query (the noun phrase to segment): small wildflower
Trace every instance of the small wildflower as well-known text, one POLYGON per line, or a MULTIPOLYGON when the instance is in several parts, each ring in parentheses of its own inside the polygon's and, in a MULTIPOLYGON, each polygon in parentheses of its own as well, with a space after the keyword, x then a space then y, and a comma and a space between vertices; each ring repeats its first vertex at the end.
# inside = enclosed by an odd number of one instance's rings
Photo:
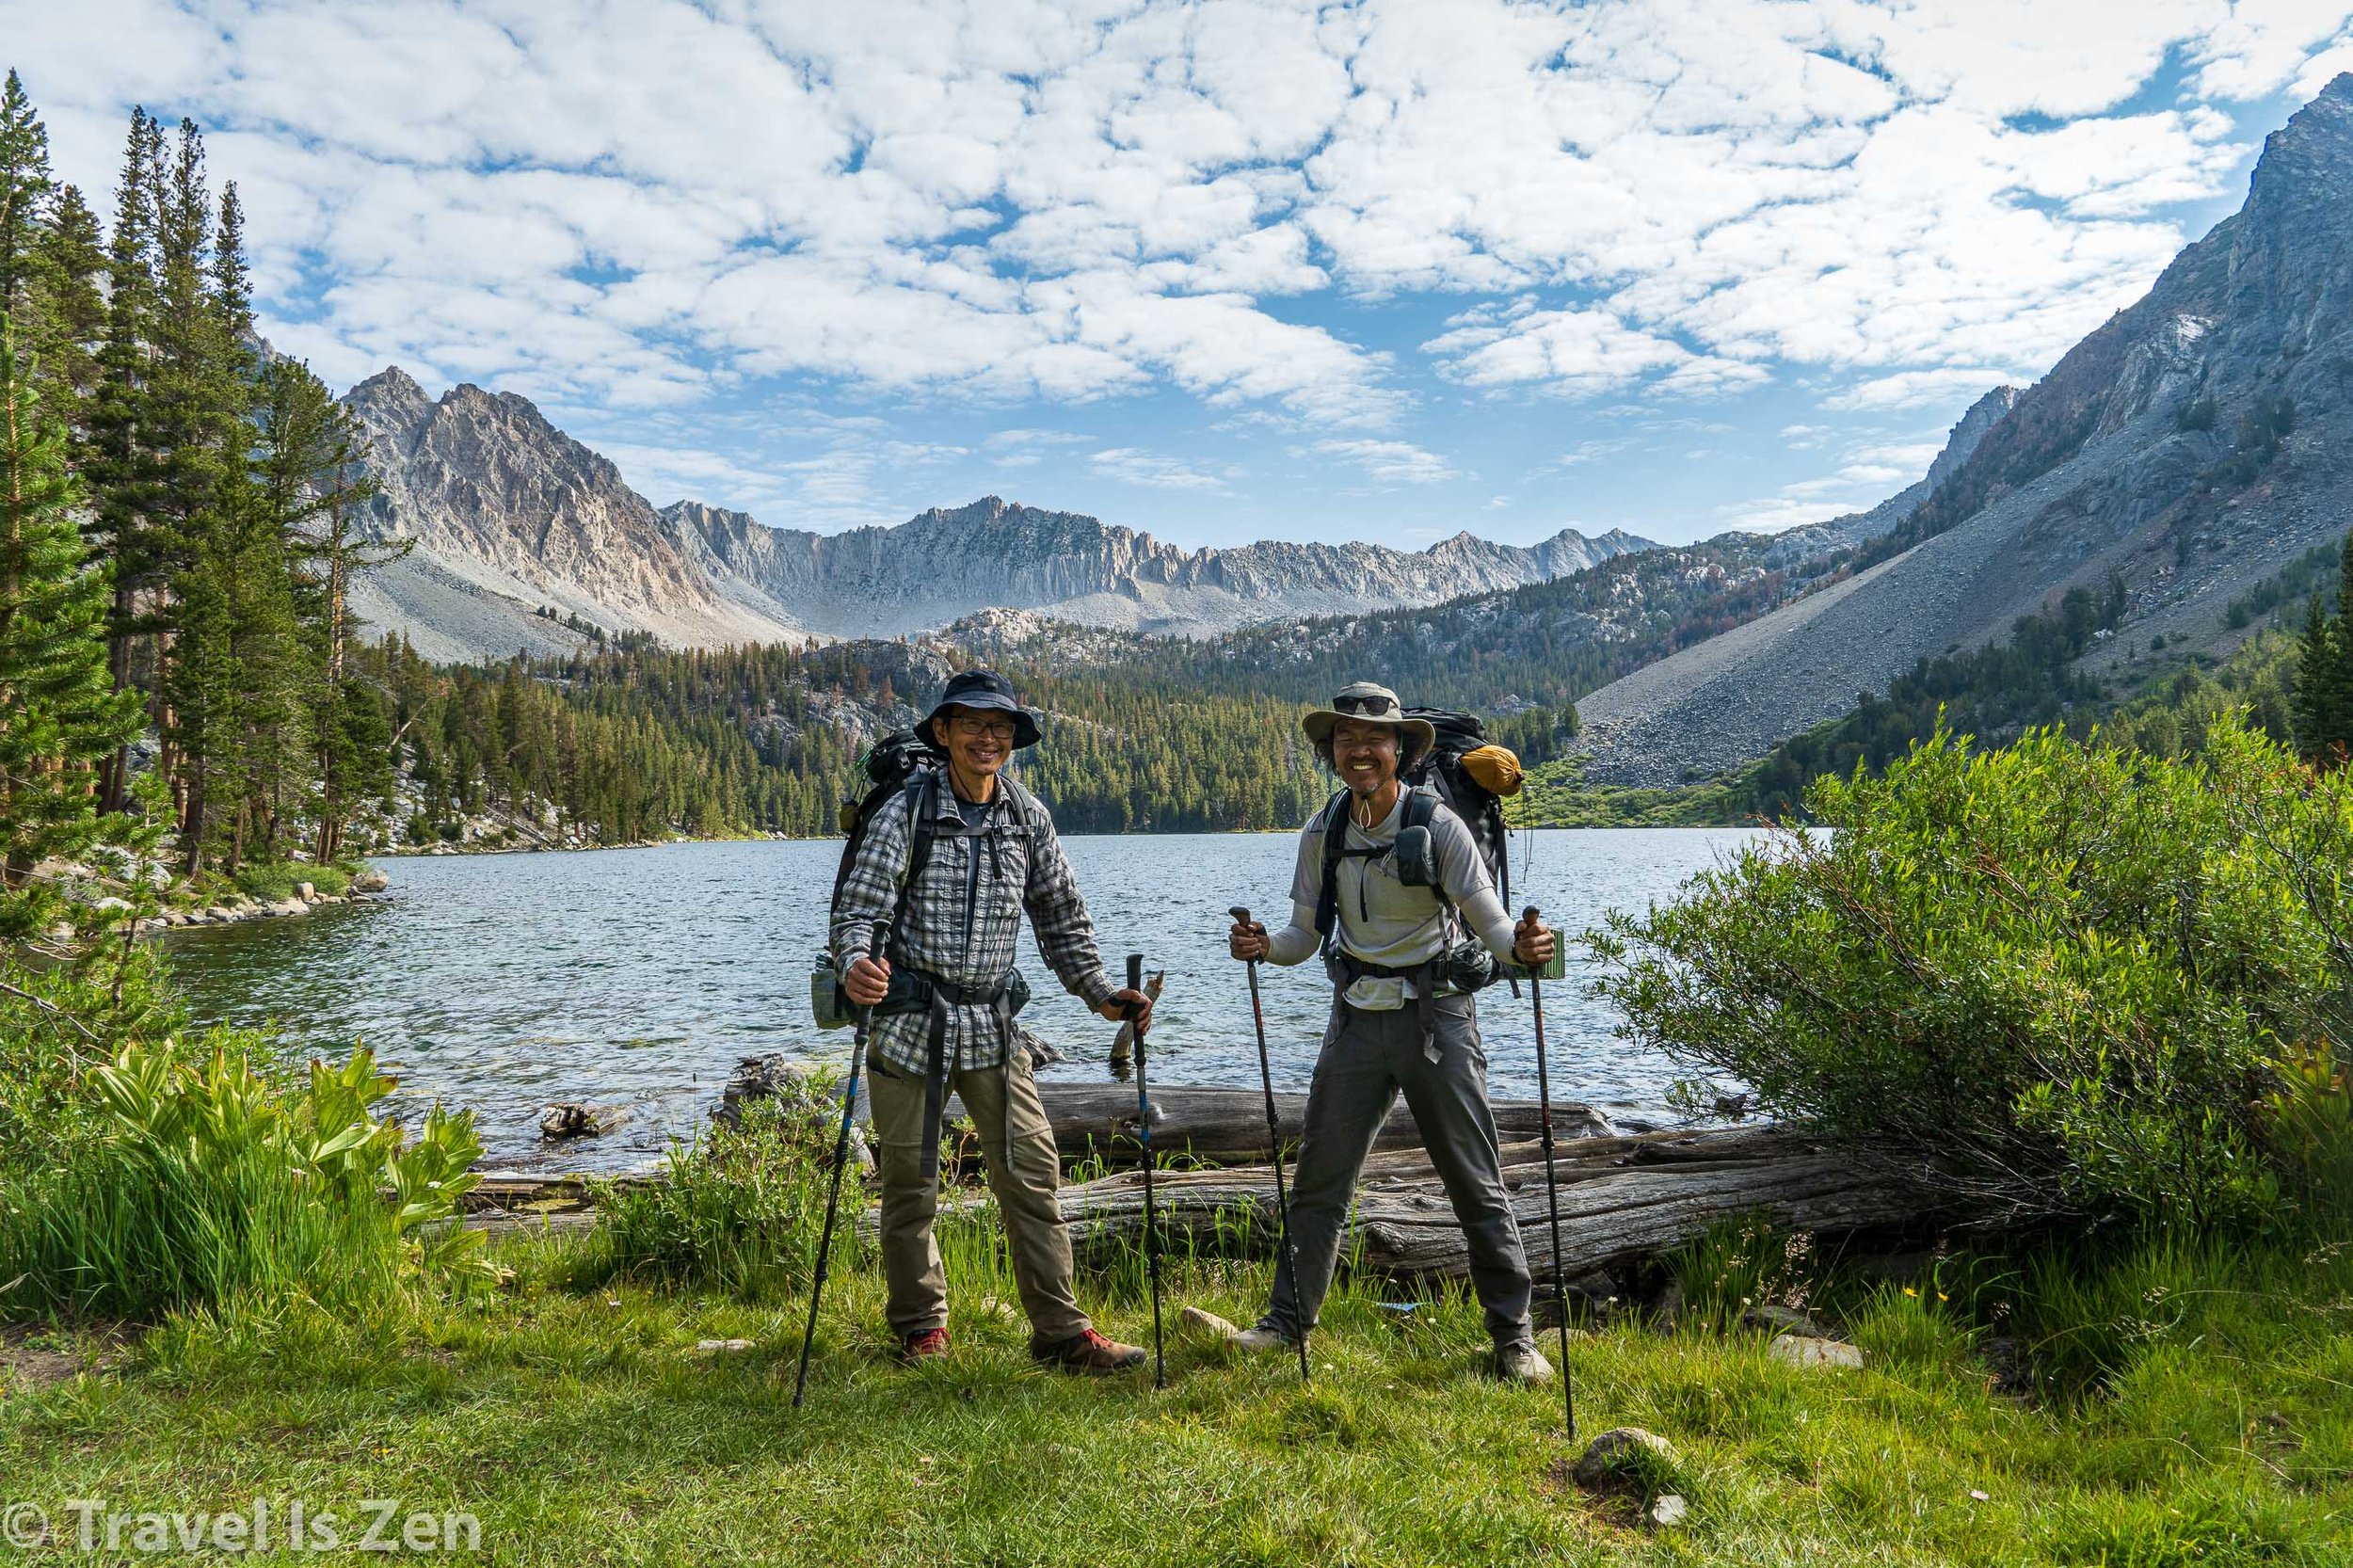
POLYGON ((1903 1293, 1907 1298, 1917 1299, 1918 1293, 1917 1288, 1908 1286, 1903 1288, 1903 1293))

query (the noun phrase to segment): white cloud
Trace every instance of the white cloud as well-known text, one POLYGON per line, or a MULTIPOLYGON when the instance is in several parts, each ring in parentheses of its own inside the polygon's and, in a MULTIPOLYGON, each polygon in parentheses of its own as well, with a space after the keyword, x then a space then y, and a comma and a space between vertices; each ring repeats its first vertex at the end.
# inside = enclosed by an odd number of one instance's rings
POLYGON ((1378 484, 1433 484, 1462 477, 1444 457, 1403 440, 1326 440, 1314 444, 1313 451, 1321 456, 1355 464, 1378 484))
POLYGON ((1288 0, 881 1, 862 6, 613 0, 590 13, 503 1, 0 0, 0 22, 72 176, 103 192, 130 103, 196 115, 211 131, 215 170, 244 183, 266 330, 344 377, 389 360, 602 410, 687 408, 771 377, 840 381, 856 392, 964 402, 1075 402, 1165 389, 1237 413, 1396 433, 1429 374, 1484 393, 1717 395, 1800 373, 1845 382, 1833 408, 1896 408, 2034 374, 2141 288, 2184 241, 2174 212, 2227 194, 2249 150, 2218 106, 2316 87, 2353 58, 2344 3, 2148 0, 2129 7, 1994 0, 1602 0, 1574 8, 1493 0, 1378 0, 1331 8, 1288 0), (1378 301, 1416 290, 1457 296, 1417 362, 1379 339, 1378 301), (2191 73, 2178 103, 2146 103, 2169 59, 2191 73))
POLYGON ((1225 487, 1225 478, 1172 456, 1136 448, 1111 448, 1093 454, 1089 461, 1096 474, 1152 488, 1223 490, 1225 487))

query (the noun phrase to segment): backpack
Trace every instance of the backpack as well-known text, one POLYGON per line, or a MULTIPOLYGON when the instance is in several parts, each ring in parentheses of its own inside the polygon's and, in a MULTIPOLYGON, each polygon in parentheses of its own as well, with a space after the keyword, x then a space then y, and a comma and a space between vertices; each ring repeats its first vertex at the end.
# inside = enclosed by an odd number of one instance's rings
MULTIPOLYGON (((1404 716, 1429 721, 1436 733, 1436 744, 1400 776, 1402 783, 1411 788, 1432 788, 1469 828, 1507 910, 1511 905, 1507 827, 1499 795, 1474 777, 1463 761, 1472 752, 1488 746, 1481 722, 1476 715, 1427 708, 1407 708, 1404 716)), ((1510 759, 1511 753, 1499 746, 1491 748, 1510 759)), ((1504 792, 1518 793, 1516 781, 1504 792)), ((1514 773, 1518 760, 1511 758, 1514 773)))
MULTIPOLYGON (((901 904, 927 864, 936 831, 928 793, 939 776, 939 756, 912 729, 885 735, 859 759, 859 769, 872 783, 862 798, 840 803, 837 821, 846 840, 828 903, 828 934, 843 889, 873 817, 893 796, 909 796, 910 832, 908 870, 901 893, 901 904)), ((841 1028, 855 1022, 855 1010, 841 985, 829 945, 816 957, 811 975, 811 1007, 820 1029, 841 1028)))

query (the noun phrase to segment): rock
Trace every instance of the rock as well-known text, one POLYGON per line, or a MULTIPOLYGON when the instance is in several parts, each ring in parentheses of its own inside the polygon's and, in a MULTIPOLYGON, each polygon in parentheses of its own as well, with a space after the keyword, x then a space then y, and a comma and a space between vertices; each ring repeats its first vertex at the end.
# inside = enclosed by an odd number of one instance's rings
POLYGON ((629 1109, 618 1106, 593 1106, 576 1102, 561 1102, 545 1109, 538 1124, 544 1138, 556 1139, 602 1135, 629 1119, 629 1109))
POLYGON ((1678 1494, 1667 1493, 1655 1497, 1645 1513, 1645 1522, 1655 1528, 1677 1528, 1688 1521, 1689 1508, 1685 1498, 1678 1494))
POLYGON ((163 912, 161 918, 167 925, 178 926, 188 922, 192 917, 188 911, 181 909, 169 909, 163 912))
POLYGON ((227 921, 236 919, 239 912, 225 904, 215 904, 206 908, 204 912, 214 921, 227 921))
POLYGON ((1858 1347, 1832 1339, 1784 1333, 1769 1341, 1767 1352, 1773 1359, 1802 1368, 1860 1368, 1864 1364, 1864 1354, 1858 1347))
POLYGON ((279 916, 297 916, 308 913, 309 904, 300 898, 290 898, 268 906, 270 913, 279 916))
POLYGON ((296 885, 296 897, 306 904, 316 901, 319 896, 313 884, 306 881, 296 885))
POLYGON ((1623 1426, 1605 1431, 1591 1441, 1573 1471, 1575 1481, 1592 1491, 1624 1484, 1630 1474, 1639 1474, 1642 1468, 1672 1468, 1679 1463, 1675 1450, 1666 1439, 1640 1427, 1623 1426))
POLYGON ((724 1354, 736 1354, 750 1352, 756 1348, 753 1339, 735 1337, 731 1338, 709 1338, 698 1340, 693 1352, 699 1356, 711 1356, 724 1354))
POLYGON ((370 868, 360 872, 351 879, 350 891, 372 894, 384 891, 390 883, 387 874, 379 870, 370 868))
POLYGON ((133 907, 127 900, 115 896, 105 896, 93 901, 89 906, 94 910, 106 913, 126 912, 133 907))
POLYGON ((1679 1281, 1670 1280, 1661 1289, 1651 1307, 1653 1326, 1663 1332, 1671 1332, 1678 1325, 1685 1301, 1683 1288, 1679 1281))

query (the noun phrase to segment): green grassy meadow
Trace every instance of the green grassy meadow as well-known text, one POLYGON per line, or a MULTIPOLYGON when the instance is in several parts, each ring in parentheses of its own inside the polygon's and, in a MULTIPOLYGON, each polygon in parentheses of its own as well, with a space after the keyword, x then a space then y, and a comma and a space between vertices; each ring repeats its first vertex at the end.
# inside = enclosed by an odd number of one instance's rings
MULTIPOLYGON (((806 1408, 789 1407, 804 1302, 648 1288, 611 1275, 600 1235, 508 1239, 493 1254, 514 1275, 504 1288, 445 1303, 422 1295, 358 1316, 294 1305, 176 1318, 77 1378, 11 1390, 0 1406, 0 1493, 57 1512, 64 1498, 105 1498, 108 1511, 200 1511, 296 1497, 351 1515, 364 1497, 476 1516, 482 1560, 568 1564, 661 1562, 1172 1564, 1488 1563, 2334 1564, 2353 1561, 2353 1248, 2182 1253, 2149 1245, 2082 1274, 2070 1266, 1940 1272, 1920 1285, 1845 1281, 1836 1314, 1868 1358, 1863 1370, 1795 1370, 1768 1357, 1762 1335, 1723 1331, 1699 1311, 1668 1333, 1628 1319, 1572 1345, 1581 1433, 1634 1423, 1670 1438, 1680 1463, 1663 1479, 1691 1503, 1688 1526, 1647 1528, 1637 1496, 1590 1496, 1570 1482, 1559 1390, 1507 1388, 1484 1375, 1477 1308, 1449 1292, 1399 1315, 1404 1288, 1364 1278, 1335 1292, 1309 1388, 1287 1359, 1247 1360, 1171 1336, 1167 1389, 1144 1377, 1089 1381, 1032 1367, 999 1250, 970 1225, 950 1239, 955 1352, 917 1371, 890 1359, 877 1272, 853 1255, 830 1287, 806 1408), (2002 1393, 1978 1349, 1993 1325, 2019 1335, 2044 1378, 2031 1393, 2002 1393), (697 1354, 698 1340, 734 1338, 754 1349, 697 1354)), ((1169 1300, 1248 1320, 1268 1285, 1264 1265, 1203 1259, 1174 1265, 1169 1300)), ((1107 1331, 1148 1341, 1150 1314, 1136 1270, 1084 1280, 1107 1331)), ((72 1353, 103 1347, 88 1329, 36 1341, 72 1353)), ((74 1556, 70 1539, 34 1549, 29 1560, 74 1556)))

